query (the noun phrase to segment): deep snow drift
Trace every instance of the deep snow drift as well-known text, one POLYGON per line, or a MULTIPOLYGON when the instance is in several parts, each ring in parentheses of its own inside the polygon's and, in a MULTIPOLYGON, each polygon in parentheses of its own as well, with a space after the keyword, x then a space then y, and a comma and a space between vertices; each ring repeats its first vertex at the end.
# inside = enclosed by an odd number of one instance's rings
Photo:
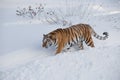
MULTIPOLYGON (((85 43, 84 46, 84 50, 80 50, 76 47, 72 47, 69 51, 61 53, 57 55, 53 54, 55 53, 55 48, 51 47, 47 49, 41 48, 43 35, 57 28, 61 27, 63 28, 69 26, 62 26, 58 24, 52 24, 42 23, 36 20, 31 20, 29 21, 28 19, 20 18, 14 14, 16 9, 11 6, 11 11, 4 6, 3 4, 1 8, 0 8, 3 12, 1 18, 3 18, 3 20, 1 20, 0 35, 0 80, 120 80, 120 36, 119 38, 120 30, 120 13, 119 6, 116 5, 120 3, 119 2, 115 4, 118 0, 105 1, 103 0, 102 3, 104 3, 103 7, 100 7, 98 11, 94 5, 93 9, 96 9, 91 11, 90 10, 92 5, 87 9, 88 11, 81 20, 80 16, 70 16, 66 19, 71 20, 72 24, 83 23, 89 23, 100 36, 105 31, 109 33, 109 37, 107 40, 103 41, 97 40, 97 39, 93 37, 95 48, 88 47, 85 43), (114 7, 106 7, 109 3, 109 5, 114 4, 114 7), (94 13, 95 11, 96 10, 96 13, 94 13), (6 13, 9 12, 9 14, 6 13)), ((44 0, 43 2, 49 3, 49 7, 51 7, 52 2, 56 3, 58 3, 59 2, 53 0, 51 3, 51 1, 44 0)), ((24 0, 19 1, 15 1, 13 0, 14 3, 18 3, 20 6, 24 0)), ((30 3, 35 2, 31 0, 30 2, 26 0, 24 4, 30 3)), ((95 0, 95 3, 98 2, 99 4, 99 1, 95 0)), ((5 1, 3 2, 7 4, 5 1)), ((77 3, 78 0, 76 0, 77 3)))

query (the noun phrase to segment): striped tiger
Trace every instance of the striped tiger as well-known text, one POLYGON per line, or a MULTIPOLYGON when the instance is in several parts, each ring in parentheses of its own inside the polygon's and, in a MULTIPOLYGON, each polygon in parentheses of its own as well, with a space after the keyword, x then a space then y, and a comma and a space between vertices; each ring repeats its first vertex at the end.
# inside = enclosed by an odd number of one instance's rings
POLYGON ((44 33, 43 36, 43 42, 42 47, 48 48, 49 46, 54 45, 55 45, 57 50, 56 49, 56 54, 60 53, 67 45, 67 49, 69 49, 69 48, 73 46, 71 45, 77 44, 81 50, 82 48, 83 50, 83 41, 85 41, 85 42, 88 46, 95 47, 94 44, 92 37, 92 35, 98 39, 101 40, 106 40, 108 38, 108 34, 107 32, 103 32, 103 35, 105 36, 99 36, 93 29, 89 24, 75 24, 77 25, 73 25, 67 28, 61 29, 63 28, 59 28, 45 35, 44 33))

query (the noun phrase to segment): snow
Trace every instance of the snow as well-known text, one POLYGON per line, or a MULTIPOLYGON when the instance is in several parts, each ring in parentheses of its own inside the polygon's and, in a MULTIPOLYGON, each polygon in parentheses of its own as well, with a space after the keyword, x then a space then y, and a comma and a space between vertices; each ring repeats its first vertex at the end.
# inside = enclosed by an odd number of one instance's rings
POLYGON ((2 70, 1 75, 1 80, 22 80, 59 80, 96 80, 96 79, 99 80, 119 80, 120 76, 119 77, 120 72, 120 68, 119 70, 120 64, 119 59, 120 55, 119 52, 120 48, 120 44, 119 46, 115 47, 117 46, 108 47, 108 46, 95 49, 90 49, 82 51, 69 52, 65 52, 65 53, 54 56, 50 55, 45 57, 45 56, 41 58, 42 57, 35 57, 37 58, 23 65, 17 66, 17 67, 6 70, 2 70))
MULTIPOLYGON (((77 15, 70 16, 66 18, 68 20, 72 22, 72 24, 83 23, 89 23, 100 36, 104 31, 109 33, 109 36, 107 40, 103 41, 97 39, 93 37, 95 48, 88 47, 85 43, 84 46, 84 50, 79 50, 76 46, 65 52, 64 51, 57 55, 53 54, 55 53, 55 48, 53 47, 47 48, 49 49, 42 48, 42 42, 43 34, 46 34, 51 31, 61 27, 63 28, 69 26, 62 26, 59 24, 49 24, 45 22, 39 22, 41 21, 35 19, 31 20, 26 19, 16 16, 15 13, 17 6, 16 4, 24 6, 34 3, 38 2, 40 0, 32 1, 34 0, 27 1, 29 0, 12 0, 12 2, 7 0, 3 1, 1 1, 0 10, 2 16, 0 16, 1 20, 0 21, 0 80, 120 80, 120 36, 119 38, 120 30, 120 15, 119 0, 101 0, 101 2, 99 0, 90 0, 91 2, 94 1, 94 6, 90 5, 90 8, 86 9, 89 11, 84 12, 85 7, 83 7, 82 12, 86 14, 77 16, 77 15), (103 6, 98 6, 99 2, 102 3, 104 3, 103 6), (112 4, 115 6, 111 7, 108 6, 112 4), (3 4, 7 4, 9 5, 7 6, 3 5, 3 4), (85 16, 82 19, 81 16, 85 16), (12 4, 8 4, 9 2, 12 4), (101 7, 98 9, 96 8, 101 7)), ((55 4, 61 8, 66 7, 63 2, 61 0, 59 5, 59 1, 55 0, 41 0, 41 2, 46 3, 47 6, 51 8, 54 2, 55 4), (60 4, 64 5, 64 6, 60 7, 60 4)), ((66 4, 70 4, 67 8, 71 5, 73 1, 71 0, 72 2, 66 4)), ((75 0, 75 4, 76 2, 80 0, 75 0)))

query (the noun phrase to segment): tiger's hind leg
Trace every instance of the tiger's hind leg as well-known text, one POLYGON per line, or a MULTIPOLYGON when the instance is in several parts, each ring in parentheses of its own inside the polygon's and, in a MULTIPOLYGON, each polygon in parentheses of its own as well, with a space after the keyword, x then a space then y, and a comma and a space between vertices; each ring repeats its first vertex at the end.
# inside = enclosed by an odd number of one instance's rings
POLYGON ((94 44, 92 37, 91 37, 87 38, 87 40, 85 42, 88 46, 95 47, 94 44))

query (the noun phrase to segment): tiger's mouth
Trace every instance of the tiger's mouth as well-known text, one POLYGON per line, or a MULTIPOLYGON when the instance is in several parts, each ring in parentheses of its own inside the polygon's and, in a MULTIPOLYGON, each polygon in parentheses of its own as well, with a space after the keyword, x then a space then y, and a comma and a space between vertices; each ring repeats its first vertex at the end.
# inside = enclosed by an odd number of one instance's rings
POLYGON ((42 47, 49 48, 43 44, 42 47))
POLYGON ((51 44, 47 45, 49 46, 42 45, 42 47, 47 48, 53 45, 51 44))
POLYGON ((47 45, 49 46, 45 46, 45 48, 47 48, 53 45, 51 44, 47 45))
POLYGON ((41 47, 48 48, 48 46, 44 46, 44 45, 41 47))

